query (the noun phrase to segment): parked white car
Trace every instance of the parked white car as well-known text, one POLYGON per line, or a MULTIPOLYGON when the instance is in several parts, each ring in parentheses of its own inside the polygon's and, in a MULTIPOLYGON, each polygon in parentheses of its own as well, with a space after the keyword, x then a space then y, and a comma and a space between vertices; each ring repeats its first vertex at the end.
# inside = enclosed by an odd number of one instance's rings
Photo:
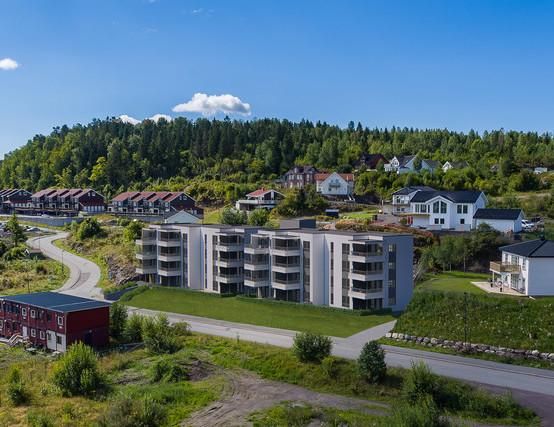
POLYGON ((528 220, 524 219, 522 221, 522 229, 525 231, 532 231, 536 228, 536 224, 528 220))

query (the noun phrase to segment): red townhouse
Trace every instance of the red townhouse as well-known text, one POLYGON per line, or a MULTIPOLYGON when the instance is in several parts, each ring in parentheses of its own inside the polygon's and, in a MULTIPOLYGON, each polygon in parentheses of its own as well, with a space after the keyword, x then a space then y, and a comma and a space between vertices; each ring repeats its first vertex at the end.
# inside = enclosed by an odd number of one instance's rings
POLYGON ((29 208, 31 201, 31 194, 29 191, 22 189, 4 189, 0 191, 1 211, 5 213, 13 213, 16 209, 23 208, 29 208))
POLYGON ((105 211, 105 200, 103 196, 94 190, 89 188, 81 189, 57 189, 50 188, 41 190, 31 196, 31 210, 36 213, 54 213, 75 214, 81 211, 89 213, 100 213, 105 211))
POLYGON ((120 194, 113 198, 111 204, 108 209, 110 212, 123 214, 152 215, 162 215, 181 211, 185 211, 199 217, 203 217, 203 209, 197 206, 195 200, 184 192, 169 192, 165 191, 159 192, 144 191, 140 192, 136 191, 129 191, 120 194))
POLYGON ((109 303, 75 296, 52 292, 41 292, 9 296, 0 296, 0 338, 9 339, 14 335, 20 335, 36 347, 63 352, 73 343, 80 341, 95 348, 101 348, 107 346, 109 342, 109 303))

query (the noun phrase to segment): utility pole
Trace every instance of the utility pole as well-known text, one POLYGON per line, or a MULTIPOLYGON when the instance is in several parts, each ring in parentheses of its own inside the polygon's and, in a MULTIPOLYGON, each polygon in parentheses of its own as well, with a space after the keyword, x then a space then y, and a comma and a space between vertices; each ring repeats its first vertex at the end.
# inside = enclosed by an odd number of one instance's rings
POLYGON ((468 303, 467 299, 468 295, 467 292, 464 292, 464 343, 468 343, 468 303))

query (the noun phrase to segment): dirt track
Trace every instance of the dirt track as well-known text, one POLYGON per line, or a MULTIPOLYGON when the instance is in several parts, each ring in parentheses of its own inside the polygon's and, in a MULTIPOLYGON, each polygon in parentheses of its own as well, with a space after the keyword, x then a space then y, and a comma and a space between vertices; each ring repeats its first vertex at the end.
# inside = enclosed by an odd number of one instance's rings
POLYGON ((283 401, 303 402, 315 406, 357 410, 371 414, 385 415, 389 405, 371 401, 315 392, 295 385, 265 380, 249 372, 240 371, 226 373, 228 380, 221 399, 209 405, 205 408, 195 413, 183 423, 183 426, 195 426, 199 427, 212 426, 242 426, 249 425, 247 418, 253 412, 269 408, 278 404, 283 401), (382 408, 382 410, 370 409, 369 405, 382 408))

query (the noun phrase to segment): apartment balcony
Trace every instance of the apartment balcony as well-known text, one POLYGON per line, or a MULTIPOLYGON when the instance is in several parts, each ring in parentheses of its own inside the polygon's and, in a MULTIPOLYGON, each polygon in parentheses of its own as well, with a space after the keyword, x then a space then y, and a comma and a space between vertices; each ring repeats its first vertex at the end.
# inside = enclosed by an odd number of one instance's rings
POLYGON ((244 268, 253 271, 269 270, 269 261, 262 262, 246 261, 245 259, 244 264, 244 268))
POLYGON ((136 245, 141 246, 156 245, 157 243, 155 235, 154 237, 144 237, 135 241, 136 245))
POLYGON ((180 261, 181 257, 180 253, 159 253, 157 257, 159 261, 171 262, 180 261))
POLYGON ((272 287, 276 289, 285 290, 297 290, 301 288, 300 278, 288 280, 284 279, 278 279, 274 278, 272 282, 272 287))
POLYGON ((269 286, 270 280, 269 282, 269 277, 248 277, 250 278, 245 277, 244 280, 244 285, 249 287, 253 287, 255 288, 260 287, 269 286))
POLYGON ((172 238, 168 239, 159 239, 156 244, 160 247, 180 247, 181 243, 180 238, 172 238))
POLYGON ((146 252, 140 252, 136 253, 136 259, 141 260, 152 260, 157 258, 157 253, 154 251, 148 251, 146 252))
POLYGON ((365 300, 375 299, 380 298, 384 298, 384 292, 383 288, 369 289, 367 288, 351 287, 348 292, 349 297, 365 300))
POLYGON ((520 265, 502 262, 490 262, 490 270, 495 272, 498 273, 509 273, 520 274, 521 272, 521 267, 520 265))
POLYGON ((157 270, 158 275, 166 277, 171 277, 180 276, 181 274, 181 270, 180 266, 178 267, 159 267, 157 270))
POLYGON ((154 274, 157 272, 157 268, 156 265, 147 265, 145 266, 140 266, 136 268, 136 273, 139 274, 154 274))
POLYGON ((244 265, 244 261, 241 257, 241 259, 222 258, 220 257, 215 260, 217 265, 221 267, 229 267, 227 268, 234 267, 240 267, 244 265))
POLYGON ((217 251, 226 252, 236 252, 243 251, 245 246, 241 243, 225 243, 219 242, 215 245, 214 249, 217 251))
POLYGON ((272 271, 276 272, 285 273, 299 273, 300 271, 300 264, 298 263, 290 263, 274 262, 272 265, 272 271))
POLYGON ((269 246, 264 246, 256 245, 258 246, 249 245, 245 245, 244 247, 244 251, 245 253, 254 255, 261 254, 268 254, 269 252, 269 246))
POLYGON ((349 278, 353 280, 366 281, 375 280, 381 278, 383 275, 383 270, 375 270, 371 271, 367 270, 351 269, 349 273, 349 278))
POLYGON ((217 273, 215 277, 216 280, 221 283, 225 283, 229 284, 234 283, 239 283, 244 281, 244 279, 243 274, 235 273, 228 274, 224 273, 217 273))

